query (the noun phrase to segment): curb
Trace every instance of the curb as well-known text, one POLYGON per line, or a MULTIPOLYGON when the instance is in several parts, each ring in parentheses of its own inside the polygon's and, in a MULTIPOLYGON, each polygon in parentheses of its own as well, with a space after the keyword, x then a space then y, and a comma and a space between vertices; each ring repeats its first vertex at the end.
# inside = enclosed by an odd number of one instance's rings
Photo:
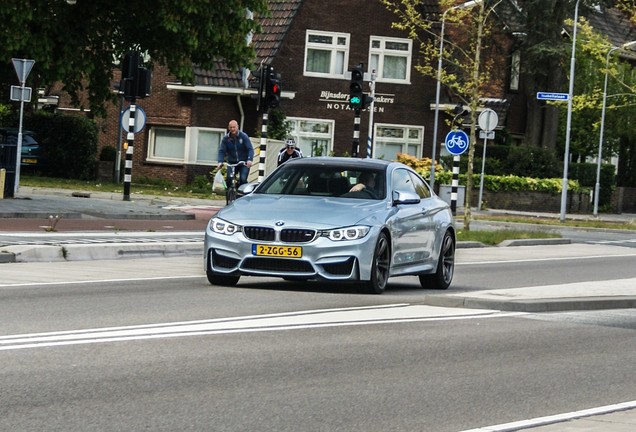
POLYGON ((110 260, 137 258, 188 256, 203 256, 203 247, 201 241, 191 242, 170 242, 129 244, 131 243, 110 243, 106 246, 102 244, 31 245, 23 245, 6 247, 0 256, 5 255, 12 256, 8 262, 52 262, 75 261, 110 260))
MULTIPOLYGON (((93 260, 115 260, 125 258, 185 256, 203 254, 203 241, 179 242, 125 243, 116 241, 103 244, 26 245, 5 246, 0 253, 0 263, 29 262, 80 261, 93 260)), ((571 244, 570 239, 555 239, 531 239, 509 240, 503 242, 496 246, 490 246, 475 241, 457 242, 457 249, 546 245, 571 244)))
POLYGON ((530 313, 566 311, 577 310, 594 310, 613 309, 636 308, 636 297, 630 296, 602 297, 588 297, 552 299, 503 300, 492 300, 475 297, 452 295, 447 296, 437 295, 426 295, 422 303, 431 306, 477 309, 488 309, 513 312, 526 312, 530 313))
POLYGON ((0 251, 0 263, 12 263, 16 262, 16 258, 14 253, 9 252, 2 250, 4 251, 0 251))

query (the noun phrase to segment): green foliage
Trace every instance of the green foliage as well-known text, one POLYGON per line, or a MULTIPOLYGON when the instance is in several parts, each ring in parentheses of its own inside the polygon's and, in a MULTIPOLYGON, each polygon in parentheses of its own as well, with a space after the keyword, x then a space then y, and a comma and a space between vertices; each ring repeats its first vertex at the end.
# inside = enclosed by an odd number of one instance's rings
POLYGON ((177 80, 187 83, 193 82, 193 64, 212 70, 219 59, 223 59, 231 69, 249 65, 255 56, 254 47, 245 43, 246 36, 260 28, 256 21, 248 18, 246 9, 262 17, 267 14, 267 0, 155 0, 151 2, 119 0, 101 1, 80 0, 73 6, 62 0, 1 0, 0 5, 0 21, 6 31, 0 32, 0 58, 5 60, 0 67, 0 87, 3 91, 17 82, 10 58, 27 58, 37 60, 26 84, 34 88, 51 86, 56 81, 63 82, 66 90, 76 97, 82 89, 88 90, 91 112, 95 114, 103 113, 102 102, 114 97, 111 87, 114 63, 130 50, 135 49, 147 54, 152 61, 166 65, 177 80))
POLYGON ((285 119, 286 117, 282 110, 278 108, 270 109, 268 117, 267 132, 267 137, 273 139, 284 140, 288 137, 291 130, 291 123, 285 119))
POLYGON ((46 163, 43 169, 43 175, 54 177, 87 180, 94 178, 97 152, 98 129, 94 121, 82 116, 74 116, 48 113, 40 111, 26 118, 25 123, 26 128, 34 131, 46 157, 46 163))
POLYGON ((476 241, 488 245, 497 245, 506 240, 517 239, 528 239, 551 238, 560 238, 561 234, 538 231, 504 230, 475 231, 458 230, 457 237, 458 241, 476 241))
MULTIPOLYGON (((554 193, 561 193, 562 189, 562 178, 540 178, 526 177, 511 175, 498 176, 492 175, 484 175, 484 188, 495 192, 500 191, 536 191, 554 193)), ((417 171, 423 178, 427 179, 430 175, 430 160, 428 168, 425 161, 410 157, 399 160, 417 171)), ((435 176, 437 184, 451 184, 452 180, 452 172, 448 171, 436 172, 435 176)), ((575 192, 587 192, 588 190, 580 185, 578 181, 570 179, 568 181, 568 190, 575 192)), ((458 179, 460 185, 467 186, 468 181, 466 174, 460 174, 458 179)), ((480 184, 481 174, 473 174, 472 184, 480 184)))
MULTIPOLYGON (((547 149, 529 146, 519 146, 496 145, 487 147, 487 151, 485 169, 485 173, 493 175, 511 175, 527 177, 548 178, 556 177, 562 174, 562 163, 559 161, 551 150, 547 149)), ((477 144, 475 150, 475 155, 480 155, 475 160, 475 166, 481 174, 482 157, 483 153, 483 145, 477 144)), ((453 163, 453 156, 446 156, 442 158, 443 162, 446 167, 451 167, 453 163)), ((467 158, 460 158, 460 172, 467 172, 467 158)))
POLYGON ((636 187, 636 139, 631 139, 625 135, 620 138, 620 143, 618 155, 619 155, 619 163, 617 179, 617 185, 625 187, 636 187))
POLYGON ((158 187, 167 190, 173 189, 174 187, 173 183, 169 180, 162 178, 158 178, 142 176, 138 176, 140 177, 136 178, 134 183, 140 185, 145 186, 149 186, 158 187))
POLYGON ((506 169, 509 173, 521 176, 530 176, 542 178, 547 178, 559 175, 559 163, 552 151, 538 147, 520 146, 513 146, 510 149, 506 162, 506 169))
MULTIPOLYGON (((595 190, 598 167, 596 163, 573 163, 569 165, 568 177, 572 179, 577 180, 582 186, 595 190)), ((610 164, 601 164, 600 180, 599 203, 600 206, 609 206, 611 203, 611 198, 615 185, 615 167, 610 164)))
POLYGON ((0 127, 5 127, 14 126, 11 122, 12 112, 11 106, 9 105, 4 104, 0 103, 0 127))
POLYGON ((211 183, 207 176, 202 175, 198 175, 194 177, 192 182, 189 186, 190 190, 194 193, 210 193, 212 189, 211 183))

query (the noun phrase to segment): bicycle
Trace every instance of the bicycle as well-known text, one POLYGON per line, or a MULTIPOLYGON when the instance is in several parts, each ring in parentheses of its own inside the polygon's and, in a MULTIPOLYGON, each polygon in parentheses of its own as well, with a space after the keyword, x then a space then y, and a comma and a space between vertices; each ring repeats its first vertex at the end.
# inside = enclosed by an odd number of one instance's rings
POLYGON ((226 193, 226 205, 228 205, 237 199, 239 178, 238 177, 236 167, 246 164, 244 161, 240 161, 235 164, 225 163, 223 164, 228 168, 229 172, 226 178, 229 177, 231 180, 227 186, 226 193))
POLYGON ((453 146, 457 146, 458 148, 464 150, 462 149, 466 148, 467 144, 462 138, 456 135, 451 138, 450 142, 453 143, 453 146))

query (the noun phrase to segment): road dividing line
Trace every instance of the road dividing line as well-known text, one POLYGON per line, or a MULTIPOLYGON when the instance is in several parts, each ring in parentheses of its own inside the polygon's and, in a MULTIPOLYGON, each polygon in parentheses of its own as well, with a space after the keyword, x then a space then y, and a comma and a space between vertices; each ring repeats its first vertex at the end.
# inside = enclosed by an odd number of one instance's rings
POLYGON ((396 304, 390 305, 319 310, 194 321, 142 325, 16 335, 0 336, 0 351, 70 345, 181 337, 267 331, 294 330, 315 328, 379 324, 389 324, 443 320, 489 318, 520 315, 520 313, 503 313, 491 310, 478 310, 436 307, 421 305, 396 304))
POLYGON ((598 415, 606 414, 614 412, 636 408, 636 401, 630 401, 621 403, 566 413, 513 422, 497 425, 484 427, 462 431, 460 432, 512 432, 534 427, 563 422, 574 419, 598 415))

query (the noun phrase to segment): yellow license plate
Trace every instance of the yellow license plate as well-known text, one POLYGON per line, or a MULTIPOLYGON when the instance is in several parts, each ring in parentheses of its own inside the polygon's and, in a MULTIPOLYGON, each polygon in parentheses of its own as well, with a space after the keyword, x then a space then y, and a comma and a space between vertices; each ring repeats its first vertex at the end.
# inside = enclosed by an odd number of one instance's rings
POLYGON ((280 257, 291 258, 302 258, 302 247, 296 246, 282 246, 272 245, 252 244, 252 251, 253 255, 260 256, 280 257))
POLYGON ((37 164, 37 159, 23 158, 21 162, 27 164, 37 164))

